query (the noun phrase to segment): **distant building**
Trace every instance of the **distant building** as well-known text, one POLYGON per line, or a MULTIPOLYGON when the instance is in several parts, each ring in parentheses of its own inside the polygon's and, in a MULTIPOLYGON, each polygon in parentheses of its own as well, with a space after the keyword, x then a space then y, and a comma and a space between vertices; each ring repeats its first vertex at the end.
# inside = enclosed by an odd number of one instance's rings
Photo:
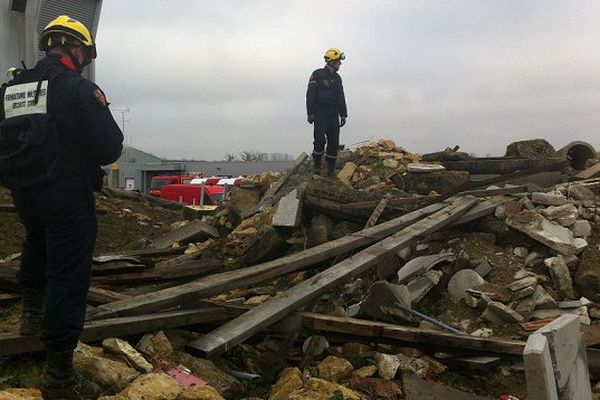
POLYGON ((118 161, 106 169, 108 176, 107 182, 110 187, 139 191, 147 194, 153 176, 160 175, 174 175, 190 173, 202 173, 204 177, 215 176, 230 176, 234 177, 248 175, 258 174, 269 171, 278 172, 286 170, 293 166, 295 161, 195 161, 191 160, 175 161, 164 160, 154 155, 132 147, 126 147, 118 161))
MULTIPOLYGON (((39 35, 46 25, 58 16, 64 14, 68 15, 80 21, 88 27, 94 37, 97 31, 101 8, 102 0, 0 0, 0 74, 0 83, 6 80, 5 72, 10 68, 21 66, 22 60, 28 68, 33 67, 39 59, 43 57, 44 53, 38 50, 39 35)), ((94 62, 84 69, 83 75, 94 81, 94 62)))

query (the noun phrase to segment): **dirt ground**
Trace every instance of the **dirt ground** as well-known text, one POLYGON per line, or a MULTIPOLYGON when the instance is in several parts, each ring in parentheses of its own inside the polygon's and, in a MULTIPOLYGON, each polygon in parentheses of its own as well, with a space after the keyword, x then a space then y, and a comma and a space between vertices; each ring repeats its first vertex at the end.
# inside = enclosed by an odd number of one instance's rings
MULTIPOLYGON (((131 250, 144 247, 145 242, 154 238, 169 230, 171 224, 182 219, 181 213, 159 207, 154 207, 146 203, 120 199, 109 199, 103 195, 97 195, 97 210, 99 227, 95 253, 98 254, 124 250, 131 250)), ((15 212, 2 211, 0 215, 0 259, 19 252, 25 236, 25 231, 15 212)), ((8 190, 0 187, 0 204, 13 204, 8 190)))

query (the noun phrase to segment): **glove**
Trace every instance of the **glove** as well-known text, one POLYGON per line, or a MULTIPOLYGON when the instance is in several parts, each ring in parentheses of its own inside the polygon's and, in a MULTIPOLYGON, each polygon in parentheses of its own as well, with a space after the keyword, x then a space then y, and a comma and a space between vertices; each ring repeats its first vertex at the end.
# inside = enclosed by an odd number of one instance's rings
POLYGON ((343 127, 346 123, 346 118, 341 118, 340 123, 340 127, 343 127))
POLYGON ((314 116, 315 115, 312 114, 308 115, 307 120, 309 124, 313 124, 314 120, 314 116))

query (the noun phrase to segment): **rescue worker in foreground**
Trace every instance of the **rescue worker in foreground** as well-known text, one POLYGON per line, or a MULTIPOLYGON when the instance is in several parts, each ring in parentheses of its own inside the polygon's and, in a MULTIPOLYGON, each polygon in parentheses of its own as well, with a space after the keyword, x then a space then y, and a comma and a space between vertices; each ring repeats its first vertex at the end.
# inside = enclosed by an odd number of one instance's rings
POLYGON ((89 30, 78 21, 63 15, 50 22, 40 35, 39 48, 47 54, 32 70, 20 70, 13 80, 3 87, 0 100, 0 182, 10 188, 18 214, 27 232, 22 252, 19 279, 22 290, 23 314, 20 331, 23 336, 40 334, 46 350, 46 367, 39 387, 46 399, 96 399, 100 394, 99 386, 74 373, 73 353, 83 328, 86 309, 86 298, 90 283, 93 251, 97 234, 94 191, 100 191, 103 175, 101 167, 117 160, 121 156, 123 136, 109 109, 105 95, 95 84, 81 76, 82 69, 96 58, 96 47, 89 30), (18 102, 26 95, 28 102, 18 102))
POLYGON ((322 167, 322 160, 324 154, 327 166, 328 174, 333 177, 339 143, 340 128, 346 124, 347 112, 342 80, 338 72, 341 65, 341 61, 345 59, 344 53, 340 49, 332 48, 325 52, 324 58, 326 63, 325 67, 315 70, 310 77, 306 97, 307 119, 310 124, 314 124, 313 161, 315 171, 319 172, 322 167))

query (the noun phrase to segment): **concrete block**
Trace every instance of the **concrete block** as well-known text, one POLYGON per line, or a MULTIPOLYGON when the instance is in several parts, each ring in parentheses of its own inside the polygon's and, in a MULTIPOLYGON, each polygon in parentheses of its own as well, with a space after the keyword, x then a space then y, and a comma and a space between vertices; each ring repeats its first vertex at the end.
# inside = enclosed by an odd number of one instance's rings
POLYGON ((553 309, 557 307, 557 302, 541 285, 535 286, 534 296, 534 300, 537 308, 542 309, 553 309))
POLYGON ((546 337, 540 334, 534 333, 528 338, 523 355, 527 388, 528 400, 558 400, 558 394, 554 374, 552 360, 550 353, 548 341, 546 337))
POLYGON ((533 192, 532 195, 532 202, 535 204, 539 204, 549 206, 556 206, 563 205, 567 203, 567 198, 561 194, 546 193, 540 192, 533 192))
POLYGON ((537 279, 534 277, 526 277, 515 281, 511 283, 510 288, 511 292, 516 292, 528 287, 535 287, 537 284, 537 279))
POLYGON ((573 368, 577 357, 579 357, 579 348, 581 341, 580 323, 577 315, 570 314, 564 315, 535 332, 544 335, 548 340, 555 373, 555 378, 559 389, 564 388, 568 381, 571 371, 573 368))
POLYGON ((543 215, 550 220, 555 222, 561 225, 566 227, 574 224, 577 218, 578 212, 578 208, 574 205, 569 203, 561 206, 551 206, 547 208, 543 211, 543 215))
POLYGON ((299 192, 296 188, 288 194, 280 199, 275 213, 273 217, 272 225, 282 227, 298 227, 300 224, 302 209, 301 201, 298 197, 299 192))
POLYGON ((592 230, 591 225, 588 220, 581 219, 577 220, 576 220, 571 228, 572 231, 574 236, 577 237, 586 238, 591 235, 592 230))
POLYGON ((544 260, 544 264, 547 266, 553 281, 558 288, 559 291, 562 296, 569 299, 575 299, 576 297, 570 272, 563 257, 559 255, 560 256, 548 258, 544 260))

